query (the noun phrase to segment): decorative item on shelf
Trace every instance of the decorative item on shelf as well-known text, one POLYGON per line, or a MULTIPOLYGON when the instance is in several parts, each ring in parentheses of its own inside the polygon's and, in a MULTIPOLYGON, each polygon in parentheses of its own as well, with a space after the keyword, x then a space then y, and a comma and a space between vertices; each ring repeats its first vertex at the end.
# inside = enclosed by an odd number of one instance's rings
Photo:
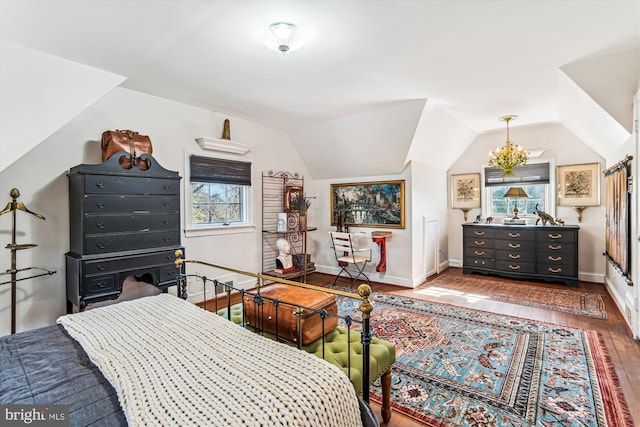
POLYGON ((277 224, 277 231, 279 232, 283 232, 287 231, 287 214, 286 212, 284 213, 278 213, 277 224))
POLYGON ((130 169, 135 166, 144 171, 149 169, 151 165, 148 157, 142 158, 144 154, 150 155, 153 153, 152 144, 149 136, 145 135, 140 135, 138 132, 130 130, 107 130, 102 133, 101 143, 102 151, 102 162, 106 161, 115 154, 123 151, 129 153, 129 157, 122 155, 119 158, 119 164, 124 169, 130 169))
POLYGON ((252 147, 251 145, 242 144, 231 140, 230 127, 229 119, 224 119, 223 128, 221 138, 200 137, 195 139, 203 150, 207 150, 235 154, 243 155, 250 151, 252 147))
POLYGON ((278 273, 283 274, 294 270, 294 266, 292 256, 292 250, 291 245, 288 240, 283 238, 279 238, 276 242, 276 246, 278 250, 278 256, 276 257, 275 264, 276 269, 274 271, 278 273))
POLYGON ((223 125, 222 139, 225 140, 229 140, 231 139, 230 132, 230 123, 229 119, 225 119, 223 125))
POLYGON ((504 171, 503 176, 514 176, 513 169, 518 166, 526 164, 528 159, 529 153, 517 144, 514 145, 509 138, 509 122, 516 119, 519 116, 513 115, 508 115, 500 118, 500 120, 505 121, 507 125, 507 138, 504 147, 498 147, 496 150, 489 153, 490 158, 488 163, 490 167, 502 169, 504 171))
POLYGON ((298 194, 290 200, 290 208, 299 214, 299 229, 303 231, 307 229, 307 211, 311 204, 311 200, 303 194, 298 194))

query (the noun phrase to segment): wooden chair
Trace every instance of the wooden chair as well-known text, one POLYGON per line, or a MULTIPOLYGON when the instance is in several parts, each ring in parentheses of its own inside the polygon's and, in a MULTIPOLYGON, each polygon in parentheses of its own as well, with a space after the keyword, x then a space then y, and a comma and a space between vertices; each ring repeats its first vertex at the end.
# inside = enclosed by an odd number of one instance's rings
POLYGON ((339 276, 344 273, 348 275, 351 281, 351 287, 355 283, 358 278, 363 277, 370 286, 371 282, 364 272, 367 263, 371 261, 371 256, 372 252, 367 239, 364 234, 357 234, 337 232, 330 232, 330 234, 336 260, 341 269, 334 279, 332 286, 334 286, 339 276))

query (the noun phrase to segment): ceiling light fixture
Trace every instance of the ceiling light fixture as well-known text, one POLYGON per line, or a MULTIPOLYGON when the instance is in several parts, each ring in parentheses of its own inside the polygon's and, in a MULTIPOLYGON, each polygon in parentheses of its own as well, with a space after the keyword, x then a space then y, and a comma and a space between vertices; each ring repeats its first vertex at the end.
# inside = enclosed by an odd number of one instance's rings
POLYGON ((528 159, 529 153, 517 144, 512 144, 509 138, 509 122, 517 118, 517 115, 508 115, 500 118, 500 120, 505 121, 507 125, 507 139, 504 146, 496 148, 496 150, 489 153, 490 158, 488 163, 490 167, 502 169, 504 170, 503 176, 514 176, 513 169, 518 166, 526 164, 528 159))
POLYGON ((288 22, 277 22, 270 25, 263 38, 263 43, 269 48, 285 55, 298 49, 304 44, 303 40, 297 31, 296 25, 288 22))

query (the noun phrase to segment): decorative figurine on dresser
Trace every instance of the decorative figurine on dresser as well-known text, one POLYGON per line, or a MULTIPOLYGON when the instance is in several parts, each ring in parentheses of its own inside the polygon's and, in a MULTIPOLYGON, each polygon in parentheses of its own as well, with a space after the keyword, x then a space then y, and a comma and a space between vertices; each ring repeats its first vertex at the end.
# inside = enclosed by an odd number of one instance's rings
POLYGON ((463 274, 475 273, 492 274, 519 279, 535 279, 562 283, 574 287, 578 287, 578 226, 514 225, 464 223, 463 228, 463 274))
POLYGON ((70 250, 66 255, 66 278, 67 312, 72 312, 75 304, 81 312, 89 304, 118 297, 122 291, 122 283, 127 276, 135 276, 137 280, 149 283, 165 291, 171 286, 178 285, 178 294, 186 299, 186 289, 177 283, 174 250, 183 248, 180 243, 180 177, 178 173, 164 169, 152 156, 147 154, 137 157, 135 152, 120 151, 101 164, 81 164, 69 170, 70 250))

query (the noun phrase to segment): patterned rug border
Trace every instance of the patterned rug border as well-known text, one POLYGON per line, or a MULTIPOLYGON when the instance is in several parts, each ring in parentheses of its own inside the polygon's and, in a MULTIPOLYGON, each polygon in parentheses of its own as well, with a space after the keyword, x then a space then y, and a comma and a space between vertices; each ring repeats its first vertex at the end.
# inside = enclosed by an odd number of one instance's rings
MULTIPOLYGON (((591 298, 596 300, 598 313, 592 312, 585 309, 579 311, 558 305, 532 300, 520 300, 516 302, 512 299, 498 295, 493 295, 479 294, 487 296, 488 299, 495 301, 505 302, 513 304, 545 309, 571 314, 581 315, 592 318, 606 320, 608 316, 602 295, 583 291, 578 289, 561 289, 541 287, 537 287, 535 291, 552 294, 571 295, 571 294, 585 298, 591 298)), ((492 286, 497 286, 497 282, 494 282, 487 278, 475 276, 463 276, 455 278, 464 281, 463 286, 469 286, 466 282, 473 281, 485 282, 492 286)), ((436 282, 441 278, 437 277, 431 282, 426 282, 425 286, 419 289, 427 289, 440 286, 446 289, 455 289, 456 282, 450 287, 446 287, 450 283, 440 284, 436 282)), ((503 282, 525 289, 531 285, 517 282, 503 282)))

